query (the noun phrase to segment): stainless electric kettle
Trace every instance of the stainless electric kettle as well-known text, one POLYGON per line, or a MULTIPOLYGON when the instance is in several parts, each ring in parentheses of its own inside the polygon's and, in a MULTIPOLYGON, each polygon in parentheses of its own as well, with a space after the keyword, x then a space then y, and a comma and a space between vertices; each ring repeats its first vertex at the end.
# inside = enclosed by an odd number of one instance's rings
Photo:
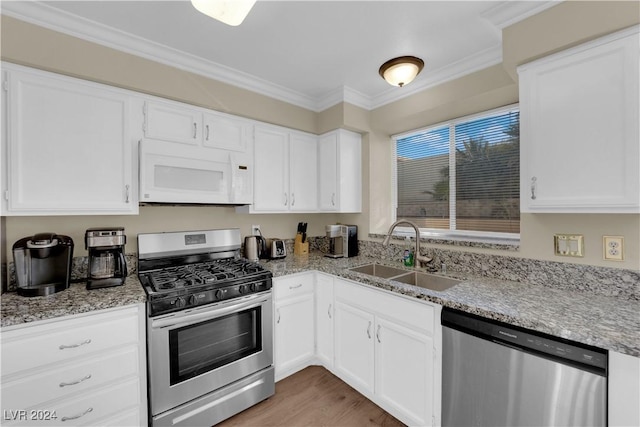
POLYGON ((244 243, 244 248, 245 258, 249 259, 249 260, 254 262, 266 257, 266 242, 263 237, 259 236, 246 236, 244 243))

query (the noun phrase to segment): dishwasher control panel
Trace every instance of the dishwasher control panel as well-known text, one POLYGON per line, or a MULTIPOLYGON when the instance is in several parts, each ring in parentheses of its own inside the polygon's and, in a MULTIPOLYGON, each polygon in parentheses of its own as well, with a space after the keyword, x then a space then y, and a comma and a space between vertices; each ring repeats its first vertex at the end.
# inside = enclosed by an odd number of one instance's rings
POLYGON ((452 309, 446 308, 442 310, 442 326, 448 327, 521 350, 533 352, 588 366, 606 372, 608 355, 606 350, 571 341, 561 338, 511 325, 505 323, 452 309))

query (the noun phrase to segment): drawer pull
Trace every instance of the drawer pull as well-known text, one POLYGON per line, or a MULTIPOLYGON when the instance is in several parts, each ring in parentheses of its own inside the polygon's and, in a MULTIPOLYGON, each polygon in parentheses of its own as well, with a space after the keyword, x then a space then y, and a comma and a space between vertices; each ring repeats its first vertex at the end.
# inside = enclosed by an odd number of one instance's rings
POLYGON ((80 346, 89 344, 91 343, 91 339, 87 339, 84 341, 76 344, 68 345, 60 345, 59 348, 61 350, 67 349, 80 347, 80 346))
POLYGON ((277 319, 276 323, 279 324, 281 319, 280 310, 281 309, 277 309, 277 319))
POLYGON ((94 408, 90 407, 83 412, 79 414, 73 416, 67 417, 62 417, 61 420, 62 422, 76 419, 80 418, 89 413, 93 411, 93 409, 94 408))
POLYGON ((289 288, 290 290, 295 289, 302 287, 302 284, 298 284, 298 285, 289 286, 289 288))
POLYGON ((85 381, 91 378, 92 375, 90 373, 82 378, 71 382, 61 382, 59 385, 59 387, 63 387, 75 385, 85 381))

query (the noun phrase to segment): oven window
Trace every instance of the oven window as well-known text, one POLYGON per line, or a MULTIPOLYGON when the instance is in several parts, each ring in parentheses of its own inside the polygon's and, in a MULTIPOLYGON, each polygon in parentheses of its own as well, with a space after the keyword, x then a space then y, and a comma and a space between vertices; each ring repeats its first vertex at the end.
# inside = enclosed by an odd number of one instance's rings
POLYGON ((170 331, 169 335, 170 355, 170 384, 173 385, 261 351, 262 343, 261 307, 255 307, 243 311, 170 331))

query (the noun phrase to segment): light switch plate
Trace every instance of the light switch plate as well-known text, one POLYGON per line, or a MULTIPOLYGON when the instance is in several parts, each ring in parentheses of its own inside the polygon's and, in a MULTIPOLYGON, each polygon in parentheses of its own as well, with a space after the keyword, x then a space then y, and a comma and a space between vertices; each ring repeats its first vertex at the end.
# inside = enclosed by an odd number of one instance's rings
POLYGON ((559 256, 578 257, 584 257, 584 240, 583 235, 563 234, 554 234, 554 244, 555 254, 559 256))
POLYGON ((624 238, 621 236, 603 236, 603 256, 604 260, 620 261, 624 261, 624 238))

